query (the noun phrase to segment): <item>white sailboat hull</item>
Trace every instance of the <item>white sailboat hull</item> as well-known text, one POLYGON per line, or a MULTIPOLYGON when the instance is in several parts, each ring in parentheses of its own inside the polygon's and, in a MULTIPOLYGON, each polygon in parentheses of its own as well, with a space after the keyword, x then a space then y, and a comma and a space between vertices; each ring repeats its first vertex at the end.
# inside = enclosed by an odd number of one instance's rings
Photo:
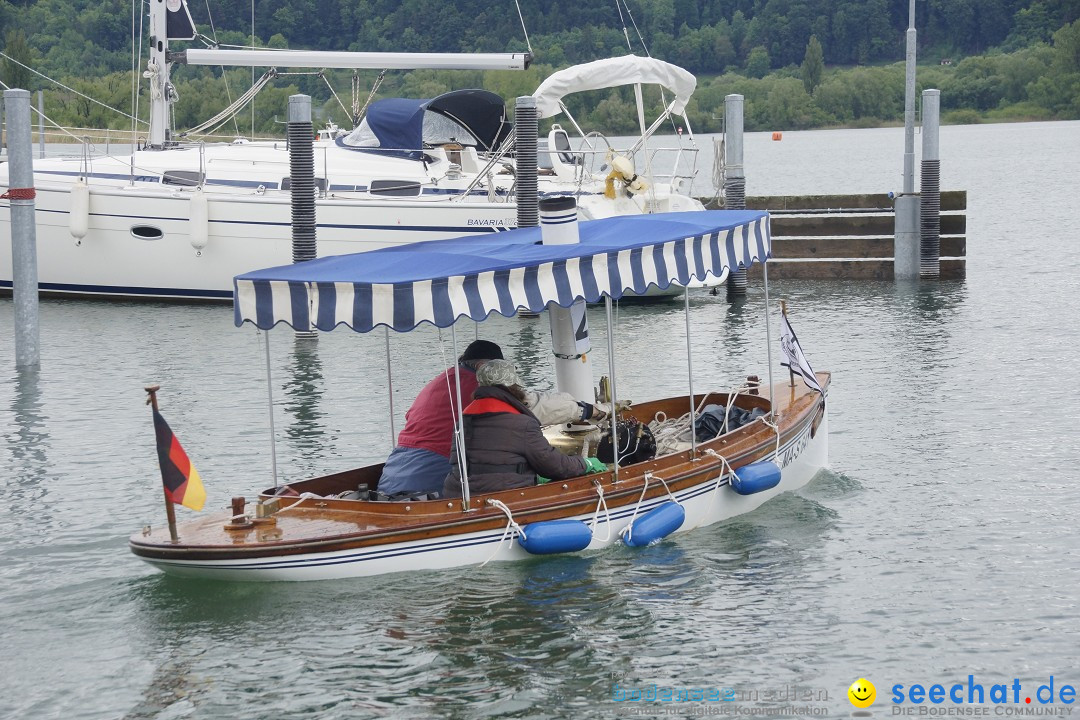
MULTIPOLYGON (((140 297, 207 299, 231 299, 233 277, 257 268, 287 264, 292 261, 291 210, 288 195, 209 196, 207 242, 200 250, 192 245, 191 190, 92 188, 87 233, 78 243, 69 231, 71 195, 67 186, 38 186, 36 205, 39 286, 45 292, 140 297)), ((328 198, 317 202, 318 253, 323 256, 366 251, 383 247, 463 235, 493 233, 516 226, 516 207, 504 203, 394 202, 328 198)), ((0 251, 0 287, 12 287, 11 252, 0 251)), ((0 207, 0 223, 10 223, 9 207, 0 207)))
MULTIPOLYGON (((126 297, 227 300, 232 298, 232 277, 255 269, 292 263, 291 199, 287 191, 206 192, 208 225, 203 229, 206 244, 200 247, 200 229, 192 224, 192 188, 174 188, 146 183, 130 185, 90 184, 86 234, 79 241, 71 233, 74 200, 70 182, 44 182, 37 184, 35 206, 39 288, 45 293, 126 297)), ((318 256, 362 252, 395 245, 469 235, 487 235, 517 227, 515 203, 421 197, 399 200, 334 193, 316 202, 318 256)), ((581 197, 579 216, 584 219, 642 212, 630 199, 614 201, 597 195, 581 197)), ((4 233, 0 246, 0 289, 12 287, 10 234, 4 233)), ((663 199, 662 209, 701 209, 696 201, 677 195, 663 199)), ((0 224, 10 226, 10 206, 0 202, 0 224)))

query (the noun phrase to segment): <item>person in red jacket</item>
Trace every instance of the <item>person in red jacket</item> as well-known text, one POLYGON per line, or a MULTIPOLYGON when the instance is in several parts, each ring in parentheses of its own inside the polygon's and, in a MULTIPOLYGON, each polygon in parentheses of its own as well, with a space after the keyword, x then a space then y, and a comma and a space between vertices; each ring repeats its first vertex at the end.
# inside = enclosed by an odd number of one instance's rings
POLYGON ((448 369, 432 380, 423 388, 406 414, 406 424, 398 436, 397 445, 388 458, 377 486, 379 491, 391 496, 400 493, 421 494, 440 491, 448 470, 457 409, 457 381, 459 376, 463 406, 469 403, 477 386, 476 372, 486 361, 504 358, 500 346, 492 341, 476 340, 470 344, 459 358, 456 366, 448 369))

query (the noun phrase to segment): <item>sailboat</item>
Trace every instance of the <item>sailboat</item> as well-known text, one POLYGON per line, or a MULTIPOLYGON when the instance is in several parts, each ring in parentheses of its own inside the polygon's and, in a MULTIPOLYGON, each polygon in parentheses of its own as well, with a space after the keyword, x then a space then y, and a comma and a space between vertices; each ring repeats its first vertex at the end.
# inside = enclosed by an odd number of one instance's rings
MULTIPOLYGON (((39 287, 44 294, 227 301, 232 295, 232 277, 255 268, 287 263, 291 258, 289 155, 284 141, 192 142, 171 127, 171 107, 177 99, 169 75, 173 63, 229 66, 482 69, 525 69, 532 58, 526 53, 480 54, 341 53, 282 50, 206 49, 170 50, 168 42, 197 36, 185 2, 150 2, 151 52, 145 69, 151 100, 149 134, 130 154, 42 158, 34 161, 39 287)), ((358 126, 346 132, 321 131, 315 145, 317 228, 320 256, 345 254, 463 235, 491 235, 516 227, 516 140, 503 98, 484 90, 466 89, 427 99, 386 98, 372 103, 358 126)), ((704 209, 689 193, 696 170, 697 150, 684 109, 697 83, 688 71, 658 60, 630 55, 564 69, 544 81, 534 95, 541 118, 561 115, 546 139, 551 161, 538 180, 540 194, 570 194, 578 197, 580 219, 704 209), (641 135, 631 148, 616 148, 601 134, 580 129, 562 99, 571 92, 624 85, 635 86, 641 135), (646 125, 639 86, 658 83, 670 99, 652 125, 646 125), (680 148, 650 148, 647 141, 668 118, 680 118, 680 148)), ((10 232, 0 232, 0 292, 12 287, 10 232)), ((10 225, 9 205, 0 199, 0 225, 10 225)), ((0 162, 0 188, 8 187, 7 165, 0 162)))
MULTIPOLYGON (((241 274, 234 281, 235 325, 252 324, 266 332, 281 324, 299 331, 410 331, 427 324, 450 329, 456 347, 455 322, 464 318, 479 322, 496 313, 507 317, 523 310, 552 313, 552 340, 560 389, 574 387, 583 374, 591 387, 588 328, 572 317, 588 303, 604 302, 608 326, 608 371, 605 396, 617 416, 594 428, 556 426, 546 431, 551 443, 566 454, 596 455, 607 438, 608 470, 575 478, 481 494, 470 494, 468 465, 461 468, 461 498, 372 499, 382 464, 355 468, 290 483, 287 497, 279 486, 263 488, 251 504, 239 497, 231 509, 167 527, 147 527, 129 538, 131 552, 154 567, 176 576, 246 581, 335 579, 513 561, 539 555, 595 552, 617 545, 639 547, 703 528, 754 509, 780 493, 800 488, 828 463, 827 372, 808 374, 806 382, 772 382, 760 383, 756 377, 725 382, 709 377, 705 392, 695 391, 693 372, 689 370, 686 393, 629 406, 618 398, 611 308, 624 294, 724 277, 732 270, 766 261, 771 251, 768 214, 755 211, 710 211, 638 215, 581 222, 579 232, 567 213, 547 212, 541 200, 541 227, 511 230, 495 236, 454 238, 321 259, 241 274), (723 423, 702 435, 698 420, 712 408, 722 409, 723 423), (550 242, 550 234, 572 226, 577 240, 550 242), (657 445, 643 453, 645 426, 657 445), (728 424, 735 411, 745 416, 743 425, 728 424), (557 345, 569 327, 569 348, 557 345)), ((458 424, 459 457, 467 457, 467 441, 458 424)))

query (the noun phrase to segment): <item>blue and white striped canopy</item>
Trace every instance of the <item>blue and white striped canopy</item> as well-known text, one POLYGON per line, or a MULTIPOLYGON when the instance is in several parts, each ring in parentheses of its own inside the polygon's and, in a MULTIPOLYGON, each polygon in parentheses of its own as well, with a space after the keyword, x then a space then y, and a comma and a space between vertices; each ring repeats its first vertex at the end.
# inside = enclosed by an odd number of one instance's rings
POLYGON ((250 272, 234 278, 234 314, 237 327, 248 321, 265 330, 283 322, 298 330, 331 330, 341 324, 363 333, 384 325, 404 333, 425 322, 446 328, 463 316, 478 321, 495 312, 509 317, 522 308, 539 313, 551 302, 566 307, 581 299, 592 303, 607 295, 616 300, 629 291, 640 295, 653 286, 663 289, 672 284, 685 285, 693 280, 724 279, 730 270, 765 260, 772 253, 768 213, 757 211, 698 211, 617 217, 580 222, 580 244, 541 245, 541 228, 520 229, 499 233, 409 244, 356 254, 333 256, 291 265, 250 272))

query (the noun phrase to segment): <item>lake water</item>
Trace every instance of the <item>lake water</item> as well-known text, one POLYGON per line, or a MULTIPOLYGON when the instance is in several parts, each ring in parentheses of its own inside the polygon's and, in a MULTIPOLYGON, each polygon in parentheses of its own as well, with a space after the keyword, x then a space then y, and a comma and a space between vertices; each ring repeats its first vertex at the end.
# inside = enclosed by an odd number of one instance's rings
MULTIPOLYGON (((942 127, 942 188, 969 191, 967 280, 935 283, 781 281, 771 284, 772 298, 783 299, 814 367, 833 371, 830 468, 797 494, 782 496, 747 516, 647 548, 475 568, 306 584, 221 584, 170 580, 129 555, 126 537, 144 525, 164 522, 151 419, 141 387, 159 382, 161 408, 204 478, 211 508, 270 484, 264 340, 253 329, 235 329, 229 308, 46 301, 41 304, 41 371, 15 373, 10 298, 0 304, 0 532, 0 718, 613 718, 648 709, 686 716, 757 711, 760 717, 850 716, 847 687, 860 676, 877 684, 876 717, 892 715, 891 686, 1012 683, 1015 677, 1031 697, 1041 683, 1080 685, 1080 493, 1077 489, 1080 371, 1070 358, 1080 307, 1080 244, 1072 221, 1079 182, 1080 122, 942 127), (725 692, 738 701, 648 705, 615 699, 652 687, 725 692)), ((271 337, 278 465, 285 479, 379 460, 390 450, 384 336, 335 332, 307 345, 277 331, 271 337)), ((781 143, 750 133, 745 150, 748 194, 899 190, 904 129, 786 132, 781 143)), ((761 287, 752 286, 745 305, 700 293, 690 300, 696 386, 725 387, 750 372, 765 375, 765 330, 761 287)), ((620 395, 641 400, 686 388, 682 303, 620 308, 616 339, 620 395)), ((412 397, 453 356, 448 334, 429 330, 392 338, 396 426, 412 397)), ((538 386, 551 385, 546 320, 496 319, 481 326, 538 386)), ((600 313, 593 318, 595 368, 606 368, 606 337, 600 313)))

